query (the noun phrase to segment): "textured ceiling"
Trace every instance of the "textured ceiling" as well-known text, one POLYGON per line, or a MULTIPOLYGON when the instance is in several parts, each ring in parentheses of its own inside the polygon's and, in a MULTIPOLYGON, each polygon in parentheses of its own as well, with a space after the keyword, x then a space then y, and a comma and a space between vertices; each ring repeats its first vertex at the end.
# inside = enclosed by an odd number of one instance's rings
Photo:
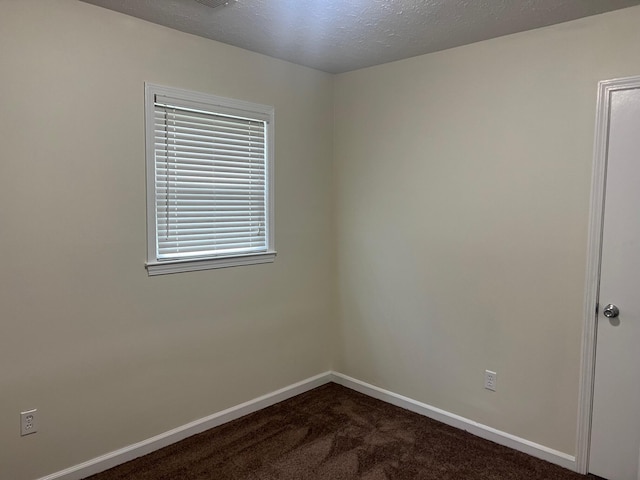
POLYGON ((179 30, 331 73, 339 73, 454 47, 517 32, 524 31, 639 4, 640 0, 238 0, 217 8, 211 8, 193 0, 82 0, 94 4, 179 30))

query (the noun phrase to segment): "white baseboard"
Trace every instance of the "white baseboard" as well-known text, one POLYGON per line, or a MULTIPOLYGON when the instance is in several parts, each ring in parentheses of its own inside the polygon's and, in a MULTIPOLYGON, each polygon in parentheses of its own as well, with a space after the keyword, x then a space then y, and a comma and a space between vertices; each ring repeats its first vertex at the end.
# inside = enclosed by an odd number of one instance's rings
POLYGON ((434 407, 383 389, 336 372, 331 372, 331 380, 336 383, 369 396, 425 416, 465 431, 482 438, 558 465, 576 472, 577 466, 575 457, 527 440, 434 407))
POLYGON ((38 479, 39 480, 78 480, 103 471, 152 452, 194 435, 262 409, 330 382, 336 383, 369 396, 414 412, 466 431, 480 437, 575 471, 577 466, 575 457, 478 423, 465 418, 383 389, 336 372, 325 372, 276 391, 195 421, 153 437, 95 458, 80 464, 38 479))
POLYGON ((332 378, 330 372, 325 372, 289 386, 187 424, 164 433, 95 458, 83 463, 43 477, 37 480, 78 480, 114 467, 172 444, 191 436, 257 411, 330 382, 332 378))

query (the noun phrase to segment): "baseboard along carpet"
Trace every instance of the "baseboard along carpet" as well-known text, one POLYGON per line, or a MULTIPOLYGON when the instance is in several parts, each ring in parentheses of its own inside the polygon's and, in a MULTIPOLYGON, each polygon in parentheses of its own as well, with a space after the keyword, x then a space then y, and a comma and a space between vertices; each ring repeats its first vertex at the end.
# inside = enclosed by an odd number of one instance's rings
POLYGON ((336 384, 330 383, 215 428, 88 478, 92 480, 343 480, 350 479, 375 480, 467 480, 586 480, 593 477, 580 475, 561 467, 494 443, 420 415, 372 398, 336 384))

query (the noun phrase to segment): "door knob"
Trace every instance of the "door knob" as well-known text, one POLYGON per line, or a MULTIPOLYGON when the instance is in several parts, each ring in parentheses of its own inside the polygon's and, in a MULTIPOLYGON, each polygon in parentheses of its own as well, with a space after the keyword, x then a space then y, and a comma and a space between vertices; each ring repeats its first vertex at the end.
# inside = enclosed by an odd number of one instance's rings
POLYGON ((613 318, 618 317, 619 313, 619 310, 617 306, 612 304, 608 304, 604 309, 603 312, 604 316, 608 318, 613 318))

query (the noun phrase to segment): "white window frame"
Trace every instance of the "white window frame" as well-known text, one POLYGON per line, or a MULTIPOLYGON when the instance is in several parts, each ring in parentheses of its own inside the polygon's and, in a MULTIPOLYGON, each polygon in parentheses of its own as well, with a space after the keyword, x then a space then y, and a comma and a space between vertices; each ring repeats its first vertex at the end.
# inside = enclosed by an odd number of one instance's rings
POLYGON ((146 154, 147 214, 147 259, 146 266, 149 276, 157 275, 273 262, 276 255, 274 244, 274 164, 274 107, 176 88, 145 83, 145 120, 146 154), (265 203, 267 248, 265 252, 225 256, 207 256, 185 259, 158 259, 156 221, 156 173, 154 117, 156 95, 173 99, 180 105, 187 105, 208 112, 266 121, 266 156, 265 163, 266 175, 265 182, 266 194, 265 203))

